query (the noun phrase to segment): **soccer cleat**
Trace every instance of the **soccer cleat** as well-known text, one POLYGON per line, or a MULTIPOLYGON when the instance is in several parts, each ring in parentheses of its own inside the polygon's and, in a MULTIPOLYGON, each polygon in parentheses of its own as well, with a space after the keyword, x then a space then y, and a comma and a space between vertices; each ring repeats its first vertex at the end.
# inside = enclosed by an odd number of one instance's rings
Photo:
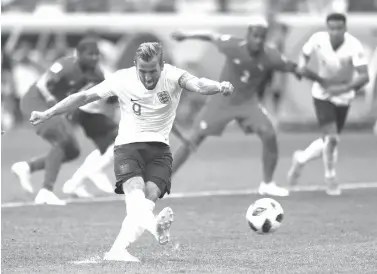
POLYGON ((158 242, 162 245, 163 245, 167 244, 170 240, 170 229, 171 225, 174 220, 174 215, 173 211, 170 207, 166 207, 157 215, 156 219, 157 231, 156 238, 158 242))
POLYGON ((287 189, 277 186, 274 182, 266 184, 265 182, 262 182, 259 187, 258 191, 260 195, 281 196, 279 197, 288 196, 289 196, 289 192, 287 189))
POLYGON ((34 191, 31 182, 30 168, 28 164, 25 162, 19 162, 12 165, 11 168, 12 173, 16 175, 20 183, 22 188, 26 191, 30 193, 33 193, 34 191))
POLYGON ((120 251, 116 251, 110 250, 109 252, 105 253, 104 260, 107 261, 115 261, 134 262, 140 262, 140 260, 134 256, 129 253, 129 252, 125 249, 120 251))
POLYGON ((301 175, 302 170, 305 164, 300 161, 299 162, 300 153, 301 155, 302 151, 295 151, 292 158, 292 163, 291 167, 288 172, 287 179, 289 184, 292 185, 292 186, 297 184, 298 183, 298 179, 301 175))
POLYGON ((38 193, 35 199, 35 203, 38 204, 56 205, 60 205, 62 206, 66 205, 66 202, 60 199, 52 192, 46 189, 42 188, 38 193))
POLYGON ((329 177, 325 177, 325 181, 327 185, 326 193, 331 196, 337 196, 341 195, 341 190, 339 184, 336 179, 336 176, 333 176, 329 177))

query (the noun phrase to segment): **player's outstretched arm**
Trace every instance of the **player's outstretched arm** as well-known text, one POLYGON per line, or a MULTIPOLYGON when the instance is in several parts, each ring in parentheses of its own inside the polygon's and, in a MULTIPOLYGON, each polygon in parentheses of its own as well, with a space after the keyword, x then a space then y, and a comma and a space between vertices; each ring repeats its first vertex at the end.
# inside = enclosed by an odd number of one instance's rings
POLYGON ((308 68, 307 66, 310 59, 310 56, 306 56, 304 55, 300 56, 299 62, 297 65, 296 63, 286 59, 286 58, 279 53, 275 53, 276 62, 275 65, 275 69, 284 72, 292 73, 299 79, 306 78, 310 80, 318 82, 322 84, 323 80, 323 78, 319 76, 319 75, 308 68))
POLYGON ((70 112, 84 105, 102 98, 99 94, 103 88, 108 87, 104 84, 105 80, 103 82, 87 90, 77 93, 71 95, 67 97, 52 107, 43 112, 33 111, 30 118, 30 122, 34 125, 40 124, 54 116, 70 112))
POLYGON ((189 39, 195 39, 204 41, 213 42, 217 41, 220 37, 221 35, 217 33, 206 31, 185 32, 181 31, 177 31, 172 33, 172 38, 177 41, 180 42, 189 39))
POLYGON ((233 85, 229 82, 223 81, 225 82, 219 82, 205 78, 199 78, 187 72, 186 72, 179 78, 178 83, 180 87, 192 92, 196 92, 205 95, 213 95, 219 93, 225 96, 227 96, 233 93, 234 89, 233 85))
POLYGON ((311 57, 311 55, 305 54, 302 52, 299 57, 299 60, 297 66, 295 63, 292 73, 293 73, 300 78, 304 77, 310 80, 317 82, 321 84, 324 84, 324 79, 321 77, 316 73, 308 68, 308 65, 310 61, 311 57))

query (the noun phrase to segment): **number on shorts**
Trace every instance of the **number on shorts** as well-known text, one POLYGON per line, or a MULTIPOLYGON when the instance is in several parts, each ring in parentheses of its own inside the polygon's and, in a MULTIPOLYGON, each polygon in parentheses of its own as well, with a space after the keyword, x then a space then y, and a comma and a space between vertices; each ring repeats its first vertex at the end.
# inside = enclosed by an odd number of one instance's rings
POLYGON ((241 77, 240 78, 241 82, 246 83, 248 83, 248 81, 250 77, 250 72, 246 70, 245 69, 242 73, 241 77))

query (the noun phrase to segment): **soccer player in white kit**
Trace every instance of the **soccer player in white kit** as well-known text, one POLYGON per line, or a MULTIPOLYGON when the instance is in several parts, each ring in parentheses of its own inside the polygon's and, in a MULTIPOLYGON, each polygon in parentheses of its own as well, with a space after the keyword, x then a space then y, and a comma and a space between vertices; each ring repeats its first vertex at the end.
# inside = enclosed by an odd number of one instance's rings
POLYGON ((145 230, 151 232, 161 244, 166 244, 170 238, 170 227, 173 220, 173 212, 171 208, 165 208, 155 217, 153 212, 157 199, 163 197, 165 193, 170 193, 171 183, 172 156, 169 145, 169 136, 175 117, 181 93, 183 89, 205 95, 213 95, 219 93, 225 95, 232 94, 234 87, 228 82, 218 82, 203 78, 198 78, 183 70, 164 63, 161 43, 144 43, 139 46, 135 56, 135 67, 119 70, 99 84, 81 93, 73 94, 44 112, 32 112, 30 120, 33 125, 39 124, 57 115, 69 112, 85 104, 104 98, 118 95, 121 113, 118 135, 115 140, 114 159, 114 170, 117 182, 115 192, 119 194, 125 194, 125 200, 127 207, 127 213, 118 236, 109 252, 105 254, 104 260, 127 261, 140 261, 126 251, 128 246, 139 238, 145 230))
POLYGON ((361 42, 358 39, 347 32, 346 22, 347 20, 345 15, 338 13, 332 13, 327 16, 327 31, 319 32, 313 34, 303 47, 302 54, 299 66, 303 68, 307 66, 312 55, 315 55, 318 61, 319 71, 319 76, 323 78, 323 83, 314 83, 312 89, 312 93, 315 111, 317 119, 322 131, 322 137, 315 140, 304 150, 296 151, 293 156, 293 162, 288 174, 288 180, 292 186, 296 184, 304 165, 311 160, 322 156, 325 170, 325 181, 327 184, 327 194, 332 195, 340 195, 341 193, 336 177, 335 166, 337 155, 337 145, 339 141, 339 136, 344 126, 349 108, 355 93, 369 81, 368 70, 368 65, 361 42))

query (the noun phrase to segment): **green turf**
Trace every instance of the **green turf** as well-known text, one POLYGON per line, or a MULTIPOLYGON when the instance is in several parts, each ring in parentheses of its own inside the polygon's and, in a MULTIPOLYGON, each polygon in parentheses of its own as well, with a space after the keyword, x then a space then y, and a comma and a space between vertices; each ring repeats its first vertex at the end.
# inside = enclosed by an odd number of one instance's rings
POLYGON ((377 270, 376 250, 377 246, 377 236, 375 212, 377 190, 357 190, 345 192, 343 196, 334 198, 318 192, 294 194, 290 197, 278 199, 286 211, 282 226, 274 235, 258 235, 249 229, 244 218, 246 208, 257 196, 240 196, 176 199, 162 201, 158 206, 157 211, 168 204, 175 210, 176 218, 172 228, 172 243, 161 248, 147 232, 130 250, 136 256, 141 258, 143 264, 101 262, 97 264, 75 265, 73 261, 89 260, 92 256, 98 260, 110 246, 118 230, 124 214, 124 204, 120 202, 84 204, 72 204, 65 207, 35 207, 7 209, 2 210, 3 221, 2 228, 2 267, 5 273, 125 273, 195 273, 368 273, 377 270))
MULTIPOLYGON (((161 248, 147 232, 129 251, 142 259, 142 265, 102 262, 103 253, 109 249, 119 229, 124 216, 125 206, 123 202, 72 204, 65 207, 42 206, 14 208, 2 208, 2 273, 9 273, 375 273, 377 268, 376 252, 377 248, 376 211, 377 202, 375 189, 345 191, 341 197, 328 197, 323 192, 293 193, 290 197, 277 199, 286 211, 282 227, 275 234, 262 236, 254 233, 247 226, 244 215, 249 204, 259 197, 254 195, 167 199, 160 201, 155 212, 168 205, 174 209, 177 216, 172 228, 172 243, 161 248), (75 265, 71 262, 91 259, 96 259, 100 263, 75 265)), ((174 179, 173 192, 225 189, 229 190, 255 188, 261 180, 261 170, 259 161, 260 143, 255 137, 247 137, 231 130, 226 133, 223 138, 213 138, 208 140, 174 179)), ((342 137, 338 173, 341 180, 348 182, 375 182, 377 178, 377 140, 373 135, 352 133, 342 137)), ((12 133, 7 133, 2 138, 2 203, 14 201, 31 201, 33 197, 24 194, 8 170, 13 162, 42 153, 47 146, 28 131, 23 129, 12 133)), ((278 182, 285 185, 285 174, 290 163, 290 156, 295 149, 306 146, 317 135, 311 134, 287 135, 280 135, 281 160, 275 177, 278 182)), ((303 185, 322 184, 322 164, 318 161, 307 167, 302 181, 303 185)), ((63 167, 56 190, 59 196, 65 197, 60 190, 62 184, 78 165, 78 161, 63 167)), ((80 141, 83 145, 83 158, 92 148, 81 135, 80 141)), ((32 178, 36 186, 41 186, 41 173, 32 178)), ((177 146, 173 140, 173 151, 177 146)))

